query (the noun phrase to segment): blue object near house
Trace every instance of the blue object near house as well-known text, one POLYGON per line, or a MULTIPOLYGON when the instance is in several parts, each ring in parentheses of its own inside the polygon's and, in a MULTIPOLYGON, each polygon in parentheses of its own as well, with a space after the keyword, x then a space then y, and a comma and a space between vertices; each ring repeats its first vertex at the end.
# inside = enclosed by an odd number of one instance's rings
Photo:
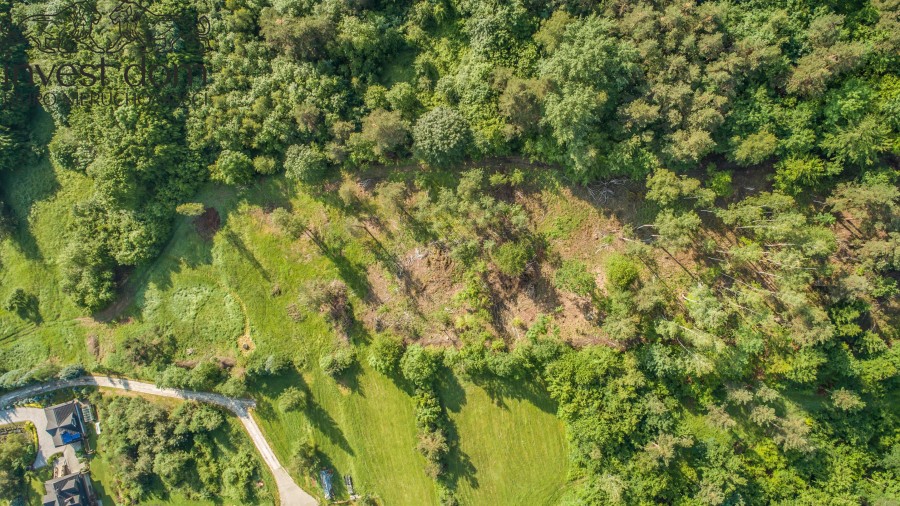
POLYGON ((85 430, 83 425, 80 404, 75 400, 45 408, 44 410, 47 420, 47 425, 46 430, 51 436, 55 446, 60 447, 82 439, 85 430))
POLYGON ((70 444, 73 442, 81 440, 82 436, 80 433, 66 431, 61 433, 61 439, 64 444, 70 444))
POLYGON ((320 478, 325 495, 327 500, 332 500, 333 496, 333 492, 332 479, 333 474, 331 470, 322 469, 320 472, 320 478))

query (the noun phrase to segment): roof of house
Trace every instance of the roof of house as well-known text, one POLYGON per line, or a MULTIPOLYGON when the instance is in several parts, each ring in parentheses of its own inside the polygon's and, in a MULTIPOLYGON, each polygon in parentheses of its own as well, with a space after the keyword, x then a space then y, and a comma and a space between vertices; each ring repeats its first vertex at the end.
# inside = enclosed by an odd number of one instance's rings
POLYGON ((91 493, 91 485, 89 476, 87 474, 78 473, 68 475, 45 482, 46 495, 42 499, 43 506, 86 506, 92 504, 90 499, 91 493))
POLYGON ((83 432, 83 427, 81 421, 77 403, 73 401, 68 402, 49 407, 44 409, 47 419, 47 430, 51 435, 56 446, 62 446, 81 439, 83 432))

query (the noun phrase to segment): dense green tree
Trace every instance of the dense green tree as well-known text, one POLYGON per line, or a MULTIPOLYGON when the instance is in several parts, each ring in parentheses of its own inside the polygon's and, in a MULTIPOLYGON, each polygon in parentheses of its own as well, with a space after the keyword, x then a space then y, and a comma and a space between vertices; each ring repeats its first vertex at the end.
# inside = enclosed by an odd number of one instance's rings
POLYGON ((437 356, 431 351, 419 345, 415 344, 407 347, 400 361, 400 368, 404 377, 418 387, 424 387, 429 385, 435 380, 438 364, 437 356))
POLYGON ((507 138, 527 137, 535 134, 539 131, 539 127, 542 116, 542 102, 546 94, 546 87, 542 81, 524 79, 513 77, 505 80, 505 85, 498 101, 499 109, 509 123, 506 132, 507 138))
POLYGON ((26 155, 24 148, 28 145, 27 122, 32 103, 27 97, 34 92, 33 84, 21 79, 17 80, 11 79, 8 69, 26 63, 26 40, 19 26, 13 22, 12 10, 15 2, 4 0, 0 2, 0 54, 0 63, 3 67, 4 78, 0 83, 0 173, 16 168, 26 155))
POLYGON ((189 475, 190 455, 185 451, 158 453, 153 460, 153 473, 159 477, 165 486, 171 489, 177 489, 186 480, 189 475))
POLYGON ((389 112, 382 109, 378 109, 369 114, 363 121, 363 127, 359 139, 371 144, 376 159, 385 160, 403 153, 408 144, 410 135, 408 125, 397 110, 389 112))
POLYGON ((621 290, 630 287, 638 278, 640 270, 637 264, 631 259, 624 255, 616 253, 609 256, 605 262, 605 274, 607 282, 607 288, 611 290, 621 290))
POLYGON ((238 398, 246 397, 248 392, 247 384, 244 376, 228 375, 223 381, 216 385, 214 389, 216 392, 229 397, 238 398))
POLYGON ((189 384, 190 388, 196 390, 212 390, 215 385, 223 379, 223 372, 217 363, 210 361, 202 361, 191 370, 189 384))
POLYGON ((660 240, 661 244, 670 249, 678 251, 687 249, 694 244, 694 238, 701 225, 701 221, 698 215, 694 211, 689 211, 677 214, 670 209, 662 211, 653 222, 660 240))
POLYGON ((173 409, 167 409, 138 397, 115 397, 104 400, 97 406, 106 422, 99 441, 114 466, 115 492, 131 501, 137 502, 145 499, 153 483, 161 481, 168 489, 178 491, 187 497, 196 498, 225 494, 236 500, 248 502, 256 496, 252 482, 259 472, 258 463, 247 450, 238 444, 228 459, 209 436, 223 427, 225 417, 215 408, 194 402, 186 402, 173 409))
POLYGON ((253 158, 253 168, 257 173, 265 175, 271 175, 277 173, 277 163, 275 159, 270 156, 258 156, 253 158))
POLYGON ((534 255, 533 246, 526 241, 520 241, 518 242, 506 242, 497 247, 492 253, 492 257, 498 268, 504 274, 514 278, 522 276, 528 264, 534 255))
POLYGON ((344 373, 354 364, 356 357, 354 349, 348 345, 338 345, 332 351, 322 356, 319 363, 323 371, 330 376, 337 377, 344 373))
POLYGON ((400 340, 388 335, 380 334, 373 340, 370 348, 370 352, 368 362, 375 370, 383 374, 390 374, 398 370, 399 364, 404 351, 403 343, 400 340))
POLYGON ((874 116, 868 116, 855 123, 833 133, 829 132, 824 135, 822 146, 825 152, 839 163, 846 163, 855 165, 870 166, 877 162, 881 154, 888 150, 891 146, 891 132, 889 127, 874 116))
POLYGON ((690 207, 711 205, 715 195, 710 190, 703 188, 699 180, 684 176, 680 176, 671 171, 664 169, 657 169, 647 180, 647 192, 646 197, 664 207, 671 207, 687 203, 690 207))
POLYGON ((809 52, 797 60, 796 65, 793 69, 786 87, 789 92, 814 96, 822 93, 830 80, 856 67, 861 61, 866 50, 865 46, 857 42, 841 40, 841 28, 844 23, 844 17, 838 14, 826 14, 812 19, 807 30, 809 52))
POLYGON ((111 259, 99 249, 96 243, 89 243, 73 242, 67 246, 61 257, 61 268, 63 272, 63 279, 62 288, 72 296, 76 303, 90 310, 98 310, 114 299, 114 286, 111 259))
POLYGON ((234 454, 222 471, 222 482, 224 486, 223 495, 232 499, 243 502, 247 502, 253 497, 254 483, 254 477, 258 475, 259 471, 259 465, 252 452, 252 449, 244 447, 234 454))
POLYGON ((280 394, 278 398, 278 403, 279 407, 283 412, 294 411, 299 411, 305 409, 308 403, 306 392, 295 387, 289 387, 280 394))
POLYGON ((816 187, 829 177, 839 174, 841 170, 840 164, 829 163, 817 157, 792 158, 781 160, 777 166, 777 171, 775 177, 777 187, 784 192, 793 193, 798 193, 806 189, 816 187))
POLYGON ((327 55, 336 36, 337 28, 333 19, 326 15, 296 16, 269 8, 264 8, 261 13, 259 21, 261 33, 269 45, 288 55, 301 59, 312 60, 327 55))
POLYGON ((213 178, 222 182, 233 185, 246 184, 251 179, 253 171, 252 160, 244 153, 225 150, 219 155, 212 172, 213 178))
POLYGON ((71 128, 59 128, 48 146, 51 160, 56 166, 66 170, 70 170, 82 172, 86 171, 90 163, 94 158, 94 154, 89 144, 83 139, 78 139, 76 134, 71 128))
POLYGON ((36 450, 33 443, 25 432, 13 432, 0 439, 0 493, 5 497, 14 499, 24 492, 23 487, 25 483, 25 473, 32 464, 36 450))
POLYGON ((295 145, 288 148, 285 160, 285 171, 287 176, 294 180, 309 183, 315 182, 323 177, 327 168, 327 160, 325 156, 318 147, 311 145, 295 145))
POLYGON ((422 115, 417 121, 413 130, 414 148, 417 157, 430 166, 447 167, 462 160, 465 155, 469 145, 471 135, 468 123, 457 111, 444 107, 437 107, 422 115))
POLYGON ((896 230, 898 226, 898 214, 900 214, 900 191, 886 174, 872 176, 859 183, 852 182, 839 185, 828 199, 829 203, 835 211, 848 214, 860 230, 867 234, 871 234, 878 230, 896 230))
POLYGON ((605 459, 622 458, 621 452, 627 444, 625 436, 636 431, 641 418, 637 400, 640 390, 645 386, 645 378, 639 371, 633 357, 619 354, 605 347, 597 347, 582 353, 570 353, 551 365, 547 371, 548 390, 560 406, 558 415, 570 424, 569 439, 573 446, 583 450, 575 452, 575 458, 588 467, 599 467, 605 459))
POLYGON ((745 166, 757 165, 763 162, 774 154, 776 150, 778 140, 771 132, 763 131, 758 133, 752 134, 743 139, 737 140, 737 145, 734 151, 733 156, 738 163, 745 166))
POLYGON ((398 82, 385 92, 385 100, 389 103, 392 110, 400 113, 403 118, 408 120, 416 116, 420 108, 420 104, 413 86, 406 82, 398 82))

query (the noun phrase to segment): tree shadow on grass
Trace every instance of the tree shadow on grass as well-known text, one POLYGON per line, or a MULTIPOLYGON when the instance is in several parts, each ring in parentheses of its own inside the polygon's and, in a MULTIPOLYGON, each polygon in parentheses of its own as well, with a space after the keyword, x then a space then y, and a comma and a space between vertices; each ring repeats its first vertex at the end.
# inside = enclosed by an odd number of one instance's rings
MULTIPOLYGON (((197 233, 193 218, 175 217, 168 243, 161 248, 161 252, 149 263, 136 269, 120 281, 117 293, 117 299, 106 308, 97 313, 94 317, 101 321, 108 321, 132 315, 143 306, 148 289, 152 286, 163 292, 173 287, 173 277, 186 269, 194 269, 204 265, 211 265, 213 261, 212 251, 214 243, 212 239, 204 239, 197 233)), ((226 217, 231 206, 215 208, 221 215, 226 217)))
MULTIPOLYGON (((256 404, 254 409, 259 417, 265 420, 273 420, 277 418, 277 409, 274 402, 267 398, 257 398, 255 400, 256 404)), ((277 399, 277 396, 272 395, 272 399, 277 399)))
POLYGON ((354 456, 355 452, 344 435, 337 423, 325 409, 319 404, 314 399, 310 398, 306 413, 312 425, 325 435, 331 442, 339 447, 349 455, 354 456))
POLYGON ((466 404, 467 400, 466 392, 456 375, 451 372, 446 372, 439 377, 439 391, 442 402, 445 408, 450 411, 458 414, 466 404))
MULTIPOLYGON (((473 384, 484 390, 494 404, 503 410, 510 409, 506 402, 511 399, 527 401, 539 409, 555 416, 557 412, 556 403, 551 399, 542 382, 533 380, 525 381, 522 377, 506 379, 490 375, 483 375, 471 378, 473 384)), ((455 423, 448 417, 445 427, 450 448, 446 461, 447 467, 442 480, 448 488, 455 491, 461 482, 465 482, 473 489, 479 488, 478 471, 471 459, 460 447, 460 437, 455 423)), ((460 413, 468 401, 465 388, 455 374, 448 371, 439 377, 439 392, 443 406, 449 413, 460 413)))
MULTIPOLYGON (((474 489, 478 488, 477 469, 471 460, 470 456, 463 451, 460 446, 460 438, 456 424, 446 415, 443 425, 450 450, 446 457, 446 470, 441 479, 451 491, 456 491, 461 481, 467 482, 470 487, 474 489)), ((458 414, 467 402, 465 390, 454 374, 449 371, 439 377, 439 393, 444 409, 458 414)))
POLYGON ((543 313, 552 314, 562 303, 559 293, 549 275, 542 271, 542 266, 540 262, 535 262, 532 273, 525 287, 525 293, 529 298, 543 313))
POLYGON ((358 357, 358 360, 354 362, 350 367, 335 378, 335 381, 344 387, 361 397, 365 397, 365 393, 359 381, 359 376, 362 371, 361 367, 358 361, 363 357, 358 357))
POLYGON ((348 492, 343 481, 343 474, 339 471, 334 463, 324 452, 317 450, 316 455, 319 467, 314 478, 320 489, 323 486, 319 474, 321 470, 331 471, 333 474, 331 478, 333 499, 348 497, 348 492))
POLYGON ((367 276, 365 265, 349 260, 342 254, 341 249, 342 245, 333 247, 326 243, 317 231, 313 230, 308 230, 307 235, 319 249, 322 255, 329 259, 338 270, 339 276, 353 291, 356 296, 360 299, 377 303, 379 301, 371 301, 372 288, 367 276))
POLYGON ((450 450, 447 456, 447 468, 442 478, 449 489, 454 491, 458 490, 459 484, 464 481, 473 489, 478 489, 480 485, 477 475, 478 469, 472 462, 470 456, 461 450, 459 443, 459 437, 454 426, 447 428, 448 441, 450 441, 450 450))
MULTIPOLYGON (((49 198, 58 192, 61 187, 49 160, 45 156, 31 163, 17 171, 9 171, 0 177, 0 201, 5 203, 4 208, 0 208, 0 212, 7 214, 11 217, 14 223, 13 241, 17 248, 27 259, 39 261, 45 259, 31 230, 29 221, 34 205, 49 198)), ((55 231, 61 234, 64 230, 55 231)), ((57 226, 62 227, 62 223, 57 226)))
POLYGON ((294 192, 293 184, 285 178, 280 176, 267 176, 258 180, 258 181, 247 197, 249 203, 255 205, 259 205, 268 211, 277 207, 290 207, 290 197, 294 192))
POLYGON ((526 401, 543 411, 554 416, 557 414, 557 405, 550 397, 541 381, 518 379, 507 379, 488 374, 472 378, 473 383, 483 389, 495 405, 503 409, 509 409, 506 403, 509 399, 526 401))
MULTIPOLYGON (((359 228, 366 233, 367 241, 370 245, 369 249, 375 257, 375 260, 396 277, 403 285, 404 292, 410 295, 417 295, 423 292, 425 287, 415 279, 402 263, 398 255, 389 250, 363 223, 359 228)), ((378 220, 378 216, 371 216, 372 219, 378 220)))
POLYGON ((426 223, 418 219, 405 209, 403 209, 403 220, 412 233, 414 240, 419 244, 429 244, 439 239, 439 236, 430 229, 426 224, 426 223))
POLYGON ((354 451, 335 420, 331 416, 315 399, 311 390, 300 373, 295 368, 290 368, 287 372, 274 376, 258 378, 249 385, 253 391, 263 393, 264 396, 257 396, 257 403, 256 410, 259 416, 265 419, 274 419, 278 416, 276 403, 278 396, 290 387, 295 387, 304 392, 307 400, 307 406, 304 412, 310 423, 327 437, 333 443, 350 455, 355 455, 354 451))
MULTIPOLYGON (((557 405, 550 397, 542 382, 538 379, 519 376, 512 378, 502 378, 489 373, 472 376, 469 381, 483 390, 497 407, 508 409, 506 401, 511 399, 526 401, 545 412, 555 416, 557 412, 557 405)), ((439 389, 444 406, 450 411, 456 413, 460 412, 467 402, 467 397, 465 389, 455 374, 448 372, 440 377, 439 389)))
POLYGON ((250 250, 246 246, 242 239, 230 229, 222 231, 224 237, 230 245, 234 247, 238 252, 249 264, 253 266, 256 270, 267 282, 271 283, 271 278, 260 262, 250 250))
MULTIPOLYGON (((173 276, 185 268, 193 269, 213 263, 213 253, 214 239, 204 239, 197 231, 193 218, 175 216, 173 222, 172 231, 167 242, 153 261, 137 269, 120 292, 120 296, 127 291, 133 292, 135 301, 140 305, 147 288, 151 284, 164 291, 171 287, 173 276)), ((259 180, 251 187, 239 190, 217 183, 204 185, 194 198, 205 206, 215 208, 221 218, 219 230, 225 230, 229 235, 224 238, 267 280, 269 275, 237 235, 227 228, 229 218, 238 210, 242 202, 263 207, 280 207, 289 206, 292 189, 287 181, 280 177, 267 177, 259 180)))
POLYGON ((40 311, 40 302, 37 296, 33 294, 26 294, 23 305, 14 311, 19 318, 39 326, 44 320, 40 311))

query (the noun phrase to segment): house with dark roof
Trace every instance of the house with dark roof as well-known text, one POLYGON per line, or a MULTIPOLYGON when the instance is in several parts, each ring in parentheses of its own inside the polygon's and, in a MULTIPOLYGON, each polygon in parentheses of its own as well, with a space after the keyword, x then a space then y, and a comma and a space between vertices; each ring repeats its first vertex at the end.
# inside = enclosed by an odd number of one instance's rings
POLYGON ((92 506, 97 504, 95 495, 89 475, 86 473, 74 473, 45 482, 45 487, 46 493, 42 500, 42 506, 92 506))
POLYGON ((45 408, 45 414, 47 418, 47 431, 51 436, 56 447, 63 446, 74 442, 83 440, 85 432, 83 421, 82 409, 80 404, 75 400, 45 408))

